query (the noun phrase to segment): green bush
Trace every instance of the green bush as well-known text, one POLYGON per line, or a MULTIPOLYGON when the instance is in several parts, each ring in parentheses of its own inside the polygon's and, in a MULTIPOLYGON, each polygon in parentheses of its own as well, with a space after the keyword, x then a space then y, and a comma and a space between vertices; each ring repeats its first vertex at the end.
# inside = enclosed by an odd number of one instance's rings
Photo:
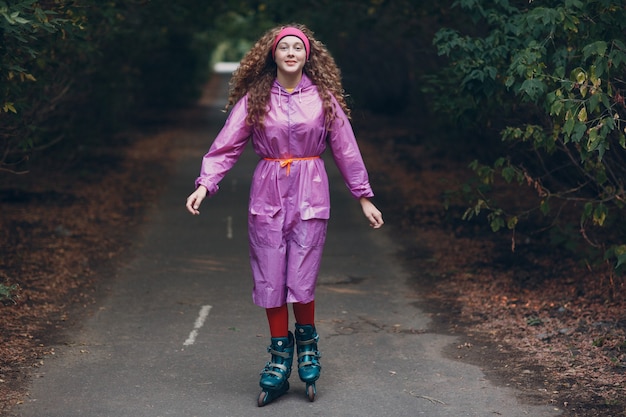
POLYGON ((139 112, 147 108, 181 106, 198 97, 200 85, 207 74, 212 38, 198 34, 209 30, 205 23, 208 17, 220 12, 218 5, 204 5, 190 0, 168 1, 163 0, 116 2, 101 2, 94 0, 66 0, 48 1, 21 0, 9 2, 0 0, 0 136, 0 171, 25 172, 31 165, 30 156, 39 154, 61 141, 71 154, 123 127, 139 112))
POLYGON ((417 80, 427 67, 432 68, 435 56, 429 43, 438 18, 448 7, 449 0, 436 4, 415 2, 410 0, 352 0, 291 3, 277 0, 264 1, 228 0, 217 2, 200 2, 193 0, 137 0, 120 2, 89 0, 0 0, 0 158, 0 171, 24 172, 52 153, 48 148, 60 142, 58 155, 75 155, 122 128, 142 110, 184 105, 196 97, 211 60, 217 58, 237 60, 266 29, 279 23, 302 22, 310 26, 332 51, 344 73, 346 88, 360 107, 391 113, 400 113, 415 100, 419 92, 417 80))
POLYGON ((504 228, 515 230, 522 221, 539 212, 549 220, 551 226, 565 230, 573 223, 580 236, 592 247, 599 249, 619 267, 626 261, 626 243, 623 238, 626 168, 626 140, 624 135, 626 55, 624 36, 626 28, 626 9, 621 0, 510 1, 506 0, 460 0, 454 3, 468 19, 471 34, 448 28, 439 30, 434 40, 440 55, 448 57, 448 66, 436 78, 440 95, 435 98, 436 106, 450 117, 465 121, 472 120, 471 126, 483 133, 495 127, 503 142, 492 162, 475 160, 471 165, 480 181, 471 194, 471 205, 465 213, 467 220, 486 211, 489 224, 494 231, 504 228), (528 207, 507 206, 496 192, 495 184, 501 180, 508 184, 529 186, 537 200, 528 207), (576 220, 567 219, 562 214, 573 210, 578 213, 576 220))
POLYGON ((50 114, 54 107, 67 91, 67 84, 60 81, 55 85, 49 82, 46 54, 51 54, 53 41, 59 39, 67 28, 71 27, 72 23, 60 16, 57 11, 44 9, 34 0, 24 0, 11 3, 0 1, 0 79, 2 80, 0 90, 0 169, 12 170, 17 168, 31 150, 44 145, 41 136, 41 124, 50 114))
POLYGON ((0 303, 4 303, 8 302, 11 303, 15 303, 17 298, 19 298, 18 294, 19 288, 17 285, 7 285, 0 282, 0 303))

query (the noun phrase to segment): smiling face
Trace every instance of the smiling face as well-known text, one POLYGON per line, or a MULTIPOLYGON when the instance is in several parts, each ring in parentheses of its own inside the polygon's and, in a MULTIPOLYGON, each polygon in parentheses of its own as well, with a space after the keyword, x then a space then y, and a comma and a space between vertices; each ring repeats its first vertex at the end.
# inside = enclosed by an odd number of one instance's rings
POLYGON ((300 75, 306 62, 306 49, 301 39, 296 36, 286 36, 278 42, 275 53, 275 62, 276 62, 279 74, 289 78, 300 75))

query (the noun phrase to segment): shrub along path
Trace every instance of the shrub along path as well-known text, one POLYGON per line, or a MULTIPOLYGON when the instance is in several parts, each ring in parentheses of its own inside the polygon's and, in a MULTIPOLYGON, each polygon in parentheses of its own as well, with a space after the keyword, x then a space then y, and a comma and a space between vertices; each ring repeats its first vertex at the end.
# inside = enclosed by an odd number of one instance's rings
MULTIPOLYGON (((530 400, 551 403, 564 411, 566 416, 625 416, 625 308, 620 285, 600 278, 604 272, 581 266, 570 255, 554 250, 533 235, 517 236, 516 252, 512 253, 509 238, 484 232, 484 226, 456 220, 463 207, 455 204, 446 212, 442 204, 444 191, 456 186, 469 175, 465 161, 449 152, 438 152, 425 144, 413 119, 356 114, 354 122, 386 222, 404 244, 399 258, 416 271, 413 283, 429 303, 435 325, 441 330, 463 336, 464 343, 450 348, 449 355, 479 365, 489 377, 522 391, 530 400)), ((159 124, 142 127, 115 139, 114 144, 91 150, 62 165, 55 165, 23 177, 4 178, 0 186, 0 248, 0 282, 19 285, 14 302, 6 300, 1 306, 2 330, 0 345, 0 414, 25 399, 29 379, 37 376, 37 368, 55 351, 51 347, 59 334, 90 312, 97 292, 108 290, 100 272, 123 263, 131 244, 130 235, 147 208, 155 202, 172 161, 162 155, 171 155, 176 145, 169 136, 159 134, 159 124)))
MULTIPOLYGON (((424 138, 426 122, 402 117, 388 118, 364 117, 357 125, 370 168, 376 175, 372 180, 379 194, 385 197, 387 221, 399 229, 404 240, 404 253, 399 255, 417 271, 415 284, 428 299, 441 327, 467 335, 468 343, 453 349, 451 355, 481 365, 488 375, 530 393, 540 391, 548 394, 553 404, 563 407, 567 416, 626 416, 626 299, 623 295, 626 288, 623 277, 611 277, 611 265, 590 266, 568 252, 550 244, 548 234, 534 231, 518 232, 513 241, 512 236, 492 233, 485 218, 482 223, 459 220, 467 207, 454 200, 447 201, 448 209, 443 209, 447 191, 457 189, 473 175, 467 167, 470 150, 448 149, 443 145, 433 146, 433 138, 424 138)), ((519 192, 509 197, 514 201, 534 197, 520 187, 519 192)))

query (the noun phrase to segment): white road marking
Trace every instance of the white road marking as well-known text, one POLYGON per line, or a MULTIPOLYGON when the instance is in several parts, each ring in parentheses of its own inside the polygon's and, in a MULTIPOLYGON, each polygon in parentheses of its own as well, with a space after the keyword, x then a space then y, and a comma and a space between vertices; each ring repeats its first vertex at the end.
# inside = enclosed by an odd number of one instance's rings
POLYGON ((228 216, 227 219, 227 232, 226 234, 228 239, 232 239, 233 237, 232 218, 232 216, 228 216))
POLYGON ((190 333, 187 339, 182 346, 189 346, 194 344, 200 328, 202 328, 206 319, 207 318, 212 307, 211 305, 206 305, 201 308, 198 316, 194 324, 194 329, 190 333))

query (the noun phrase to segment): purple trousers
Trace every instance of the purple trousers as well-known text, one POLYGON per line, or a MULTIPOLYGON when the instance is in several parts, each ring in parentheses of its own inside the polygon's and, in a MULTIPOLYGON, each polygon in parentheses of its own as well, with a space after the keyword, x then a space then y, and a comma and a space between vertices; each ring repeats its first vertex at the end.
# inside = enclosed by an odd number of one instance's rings
POLYGON ((280 208, 264 211, 250 210, 248 217, 248 228, 250 248, 250 259, 254 283, 253 300, 256 305, 266 308, 279 307, 287 303, 307 303, 314 300, 316 283, 320 267, 327 228, 328 219, 321 218, 301 219, 302 209, 292 202, 299 201, 294 195, 301 192, 297 173, 292 171, 291 176, 281 175, 279 180, 280 208))
MULTIPOLYGON (((265 235, 257 233, 259 229, 253 226, 264 220, 252 217, 249 221, 250 241, 250 257, 254 280, 253 299, 254 303, 265 308, 279 307, 287 303, 307 303, 314 300, 316 283, 320 267, 327 224, 327 219, 314 219, 295 222, 282 237, 265 235), (277 245, 268 245, 267 240, 273 237, 280 239, 277 245)), ((277 230, 276 235, 280 234, 277 230)))

